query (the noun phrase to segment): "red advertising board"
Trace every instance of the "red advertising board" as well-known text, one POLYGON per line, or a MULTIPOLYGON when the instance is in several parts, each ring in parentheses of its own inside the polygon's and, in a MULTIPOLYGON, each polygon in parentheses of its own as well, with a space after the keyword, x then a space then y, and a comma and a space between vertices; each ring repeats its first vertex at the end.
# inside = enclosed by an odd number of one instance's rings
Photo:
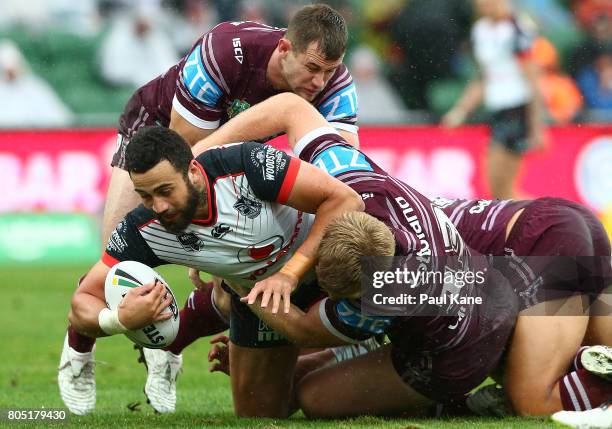
MULTIPOLYGON (((115 132, 111 130, 68 130, 64 131, 0 131, 0 160, 1 184, 0 213, 42 211, 99 213, 102 209, 110 171, 109 160, 115 145, 115 132)), ((404 127, 400 128, 361 128, 360 133, 361 148, 385 169, 429 196, 465 197, 472 198, 489 196, 483 170, 489 132, 483 127, 469 127, 456 130, 446 130, 435 127, 404 127)), ((542 152, 527 155, 521 174, 520 189, 527 196, 535 197, 548 195, 563 197, 581 202, 598 211, 612 205, 612 126, 575 126, 551 129, 548 148, 542 152)), ((280 138, 274 141, 282 148, 286 143, 280 138)))

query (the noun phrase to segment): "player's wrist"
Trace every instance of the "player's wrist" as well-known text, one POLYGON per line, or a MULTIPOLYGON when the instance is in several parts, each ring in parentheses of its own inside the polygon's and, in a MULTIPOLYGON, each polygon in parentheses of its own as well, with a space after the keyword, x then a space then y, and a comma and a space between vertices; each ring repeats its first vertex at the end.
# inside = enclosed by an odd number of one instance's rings
POLYGON ((118 309, 111 310, 107 308, 103 308, 100 312, 98 316, 98 322, 101 330, 109 335, 113 335, 127 332, 129 330, 121 322, 119 319, 118 309))
POLYGON ((296 252, 286 264, 281 268, 280 273, 284 274, 290 277, 296 281, 299 281, 304 275, 307 272, 314 266, 314 259, 303 254, 298 252, 296 252))

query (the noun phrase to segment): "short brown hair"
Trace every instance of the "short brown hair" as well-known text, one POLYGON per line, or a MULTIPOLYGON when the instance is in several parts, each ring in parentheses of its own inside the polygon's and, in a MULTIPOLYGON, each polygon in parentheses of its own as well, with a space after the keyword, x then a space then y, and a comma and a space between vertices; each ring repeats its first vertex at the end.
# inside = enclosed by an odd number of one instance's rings
POLYGON ((313 42, 318 42, 318 48, 323 54, 326 60, 336 60, 342 57, 346 50, 348 38, 348 32, 344 18, 335 10, 326 4, 315 4, 306 6, 299 10, 293 17, 289 23, 286 37, 292 44, 299 53, 305 52, 309 45, 313 42))
POLYGON ((372 216, 362 212, 348 212, 335 219, 327 226, 319 247, 317 271, 319 285, 333 297, 346 297, 358 291, 361 287, 361 279, 362 273, 361 258, 365 256, 395 256, 395 239, 388 227, 382 222, 372 216))

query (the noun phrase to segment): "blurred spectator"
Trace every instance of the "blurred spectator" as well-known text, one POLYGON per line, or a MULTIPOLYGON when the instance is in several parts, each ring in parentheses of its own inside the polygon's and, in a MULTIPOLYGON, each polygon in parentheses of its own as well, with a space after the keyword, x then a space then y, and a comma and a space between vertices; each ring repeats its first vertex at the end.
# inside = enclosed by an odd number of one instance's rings
POLYGON ((84 36, 94 36, 100 29, 100 23, 97 7, 98 0, 81 0, 77 1, 69 0, 1 0, 0 29, 17 26, 22 26, 33 32, 42 32, 50 30, 60 30, 64 32, 74 33, 84 36))
POLYGON ((407 122, 406 110, 401 99, 393 88, 382 75, 379 58, 371 49, 365 46, 361 46, 354 50, 350 58, 349 67, 357 88, 357 92, 359 99, 359 122, 365 124, 389 124, 407 122))
POLYGON ((557 51, 550 41, 543 37, 538 37, 535 41, 533 47, 533 59, 539 67, 541 72, 539 79, 541 89, 544 103, 549 117, 549 121, 561 125, 571 122, 581 111, 583 104, 582 96, 576 84, 572 78, 560 70, 557 51))
POLYGON ((0 107, 0 128, 46 127, 64 127, 70 125, 73 119, 72 114, 47 83, 32 73, 21 53, 14 43, 8 40, 0 40, 0 99, 3 103, 0 107))
POLYGON ((573 8, 575 16, 582 27, 586 29, 592 28, 596 21, 602 19, 602 18, 612 22, 612 2, 609 0, 573 0, 573 8))
MULTIPOLYGON (((586 39, 576 47, 569 59, 569 70, 572 75, 576 76, 578 72, 588 65, 592 64, 601 49, 607 46, 612 46, 612 19, 610 15, 601 13, 593 16, 585 21, 586 39)), ((611 5, 612 1, 608 0, 611 5)))
POLYGON ((180 2, 179 9, 175 11, 176 13, 170 25, 171 34, 175 45, 181 55, 186 54, 190 49, 195 41, 203 34, 215 26, 219 21, 219 15, 214 5, 210 1, 204 0, 185 0, 180 2))
POLYGON ((109 32, 103 40, 99 54, 101 73, 101 77, 109 84, 118 86, 127 85, 136 87, 142 85, 166 70, 178 61, 180 56, 168 35, 162 31, 160 24, 161 12, 159 2, 153 1, 140 0, 129 13, 124 14, 113 20, 109 32))
POLYGON ((460 44, 469 34, 469 30, 472 14, 469 0, 411 0, 394 20, 391 26, 390 32, 393 40, 403 53, 403 61, 395 70, 393 82, 400 91, 409 108, 426 109, 430 107, 426 97, 427 85, 433 81, 446 78, 451 75, 451 63, 460 44))
POLYGON ((532 58, 532 47, 535 34, 528 21, 519 17, 512 9, 510 0, 476 0, 475 4, 480 16, 472 28, 472 39, 474 54, 481 71, 480 77, 470 82, 458 102, 442 119, 442 124, 449 127, 460 126, 474 110, 484 101, 484 105, 491 114, 490 122, 492 138, 488 153, 487 172, 491 193, 495 198, 510 199, 515 197, 515 180, 521 165, 522 157, 529 147, 538 148, 543 145, 543 123, 537 66, 532 58))
POLYGON ((252 21, 267 24, 271 24, 267 11, 266 5, 263 0, 242 0, 238 9, 238 15, 236 21, 252 21))
POLYGON ((577 77, 577 81, 585 100, 586 108, 589 109, 589 119, 593 121, 602 122, 612 122, 612 47, 603 47, 596 56, 594 62, 582 70, 577 77))

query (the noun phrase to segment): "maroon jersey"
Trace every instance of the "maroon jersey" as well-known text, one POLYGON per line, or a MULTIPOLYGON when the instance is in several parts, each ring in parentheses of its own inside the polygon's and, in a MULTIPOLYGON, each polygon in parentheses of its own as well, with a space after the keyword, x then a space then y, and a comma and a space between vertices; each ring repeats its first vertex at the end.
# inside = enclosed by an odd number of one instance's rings
POLYGON ((404 314, 388 315, 363 312, 366 297, 362 293, 362 301, 325 299, 320 305, 319 312, 322 322, 332 334, 345 341, 362 340, 376 334, 386 333, 392 341, 392 360, 397 373, 413 388, 432 399, 444 400, 465 394, 482 382, 497 363, 512 330, 517 310, 512 291, 498 271, 481 265, 484 261, 465 245, 461 237, 444 212, 416 190, 389 175, 364 154, 346 143, 332 128, 321 128, 311 132, 300 140, 294 150, 301 159, 318 166, 348 185, 363 197, 366 212, 386 224, 395 236, 397 256, 405 257, 408 266, 415 271, 467 272, 481 270, 486 271, 486 284, 466 283, 462 286, 452 282, 424 279, 408 288, 424 292, 430 296, 442 297, 448 292, 471 298, 482 297, 482 304, 461 303, 407 304, 404 314), (439 306, 438 311, 432 310, 431 305, 439 306), (495 287, 487 289, 493 282, 495 287))
MULTIPOLYGON (((129 101, 120 119, 119 140, 112 164, 123 168, 125 148, 133 134, 142 126, 156 124, 168 127, 172 107, 190 124, 203 129, 214 129, 232 117, 251 106, 279 93, 269 83, 266 76, 268 63, 279 41, 287 30, 247 21, 243 22, 225 22, 218 25, 198 39, 189 53, 176 65, 160 76, 140 88, 129 101)), ((341 64, 322 91, 312 103, 334 127, 356 133, 357 107, 357 97, 354 83, 345 65, 341 64)))
POLYGON ((465 242, 468 246, 482 254, 488 254, 498 256, 504 255, 506 227, 512 216, 519 210, 528 206, 532 201, 496 200, 480 200, 448 199, 439 197, 432 200, 433 204, 442 209, 457 229, 465 242))
MULTIPOLYGON (((311 132, 296 144, 295 153, 302 159, 324 170, 349 186, 361 195, 365 204, 365 212, 385 223, 393 233, 396 243, 396 256, 413 256, 408 264, 412 270, 429 272, 442 271, 475 271, 474 258, 477 254, 465 246, 459 233, 441 209, 432 204, 430 200, 411 187, 389 175, 364 154, 346 143, 339 134, 331 128, 321 128, 311 132)), ((439 350, 460 343, 470 329, 476 322, 479 310, 477 305, 444 305, 442 311, 433 317, 429 302, 422 305, 410 305, 402 318, 373 316, 370 333, 388 332, 387 328, 394 326, 409 326, 424 334, 435 331, 436 335, 429 337, 431 347, 439 350)), ((432 279, 421 278, 422 282, 412 287, 431 296, 441 296, 448 292, 472 297, 481 295, 483 286, 472 283, 461 286, 432 279)), ((341 302, 335 312, 346 325, 351 325, 350 314, 356 308, 347 302, 341 302)))

